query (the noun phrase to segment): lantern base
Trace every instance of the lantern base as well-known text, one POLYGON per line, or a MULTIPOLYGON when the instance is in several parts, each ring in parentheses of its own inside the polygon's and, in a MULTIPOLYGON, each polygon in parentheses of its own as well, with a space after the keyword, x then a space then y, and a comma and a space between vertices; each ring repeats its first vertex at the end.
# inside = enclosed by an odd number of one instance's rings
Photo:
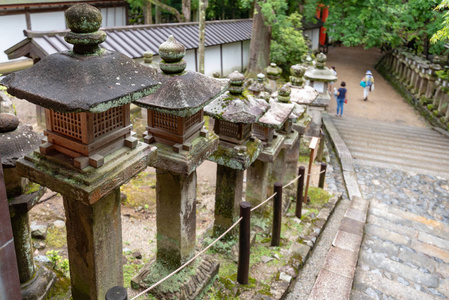
POLYGON ((119 129, 90 144, 82 144, 82 143, 52 132, 46 131, 44 132, 47 137, 42 140, 42 143, 39 147, 40 153, 47 156, 64 157, 68 157, 63 160, 72 159, 74 166, 79 169, 83 169, 89 166, 96 168, 101 167, 104 163, 104 157, 115 150, 125 146, 131 149, 135 148, 138 140, 135 136, 135 132, 131 132, 131 126, 119 129), (63 155, 57 155, 58 153, 63 155))
POLYGON ((256 159, 265 162, 274 162, 279 153, 282 149, 283 144, 285 140, 285 136, 275 133, 271 145, 267 146, 266 145, 259 155, 260 156, 256 159))
POLYGON ((22 298, 23 300, 34 299, 45 299, 51 290, 51 286, 52 287, 56 280, 56 274, 52 271, 42 265, 38 265, 36 268, 36 272, 33 278, 29 281, 21 285, 22 298))
POLYGON ((252 137, 241 145, 237 145, 224 142, 220 141, 217 150, 207 159, 223 166, 237 170, 244 170, 248 168, 258 157, 263 148, 262 143, 260 140, 254 137, 252 137))
MULTIPOLYGON (((149 292, 152 295, 157 299, 198 299, 207 288, 214 280, 219 270, 219 263, 209 256, 200 257, 178 273, 166 281, 149 292), (177 287, 175 291, 171 291, 173 286, 177 287), (168 288, 164 288, 164 284, 169 286, 168 288), (180 278, 183 282, 179 282, 180 278)), ((155 259, 154 259, 141 269, 141 271, 131 281, 131 285, 134 289, 147 288, 169 274, 172 270, 168 268, 164 268, 164 265, 155 259)))
POLYGON ((143 143, 137 143, 136 148, 131 150, 127 147, 123 147, 104 157, 104 165, 100 168, 96 168, 89 166, 81 170, 77 168, 73 165, 73 160, 61 153, 57 153, 53 156, 44 155, 37 150, 21 159, 17 160, 17 167, 20 175, 28 178, 32 181, 46 187, 67 197, 85 202, 87 204, 92 204, 111 192, 116 188, 125 183, 134 176, 145 169, 149 165, 153 164, 156 158, 156 148, 143 143))
POLYGON ((186 176, 192 173, 205 160, 217 150, 219 139, 215 133, 202 129, 199 136, 187 143, 182 144, 168 145, 158 142, 150 138, 145 139, 146 142, 152 142, 151 146, 157 146, 157 158, 152 166, 156 168, 166 170, 170 172, 186 176))

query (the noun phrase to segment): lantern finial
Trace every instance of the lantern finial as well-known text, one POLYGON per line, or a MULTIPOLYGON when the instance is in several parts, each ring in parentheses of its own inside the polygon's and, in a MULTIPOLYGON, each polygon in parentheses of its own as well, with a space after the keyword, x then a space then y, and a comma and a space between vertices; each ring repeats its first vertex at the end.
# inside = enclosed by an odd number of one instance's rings
POLYGON ((184 45, 176 41, 172 34, 170 35, 166 42, 162 43, 159 48, 159 54, 163 61, 160 62, 160 67, 163 72, 167 74, 174 74, 183 72, 186 67, 186 63, 183 59, 186 53, 186 49, 184 45))
POLYGON ((72 30, 65 36, 65 40, 69 43, 74 45, 73 51, 75 54, 86 55, 98 54, 102 52, 99 44, 105 41, 107 36, 104 31, 99 31, 102 21, 102 14, 98 9, 90 5, 84 3, 74 5, 65 11, 65 15, 67 26, 72 30))

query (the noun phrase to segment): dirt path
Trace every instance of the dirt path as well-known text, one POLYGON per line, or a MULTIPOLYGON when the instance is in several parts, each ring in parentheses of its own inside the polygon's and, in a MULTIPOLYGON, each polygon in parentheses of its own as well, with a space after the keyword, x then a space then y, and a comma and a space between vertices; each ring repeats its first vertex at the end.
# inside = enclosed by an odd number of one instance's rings
MULTIPOLYGON (((329 47, 327 67, 335 66, 338 75, 338 80, 333 86, 339 88, 342 81, 346 81, 348 92, 348 104, 345 104, 343 116, 371 119, 423 127, 429 126, 426 122, 393 88, 381 75, 374 70, 374 66, 383 54, 377 49, 373 49, 365 50, 361 47, 348 48, 346 47, 329 47), (359 84, 367 70, 372 70, 375 81, 375 87, 374 92, 370 93, 368 102, 363 101, 363 89, 359 84)), ((336 110, 336 101, 332 100, 328 109, 329 114, 335 114, 336 110)))

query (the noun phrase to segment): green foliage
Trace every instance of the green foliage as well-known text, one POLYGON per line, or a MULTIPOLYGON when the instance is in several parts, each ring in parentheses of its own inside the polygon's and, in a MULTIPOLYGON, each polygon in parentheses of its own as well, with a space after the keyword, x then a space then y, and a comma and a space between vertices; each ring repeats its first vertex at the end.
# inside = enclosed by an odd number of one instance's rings
MULTIPOLYGON (((352 46, 363 45, 367 48, 377 47, 386 49, 402 45, 407 45, 413 48, 418 53, 426 52, 437 53, 443 49, 443 43, 429 45, 429 38, 442 27, 443 19, 443 14, 439 9, 435 10, 437 6, 437 0, 410 0, 406 1, 400 0, 365 0, 361 1, 353 0, 342 2, 338 0, 308 0, 304 6, 304 14, 309 21, 314 19, 316 8, 320 3, 329 7, 329 16, 325 24, 330 40, 342 42, 346 46, 352 46)), ((447 7, 449 0, 443 0, 443 7, 447 7)))
POLYGON ((441 23, 442 27, 436 32, 432 35, 431 41, 432 43, 436 43, 440 41, 447 41, 449 38, 449 10, 447 10, 449 8, 449 0, 442 0, 442 2, 434 9, 441 11, 446 10, 442 15, 443 20, 441 23))
POLYGON ((51 250, 46 252, 46 256, 51 260, 53 264, 53 268, 57 271, 60 271, 66 278, 70 277, 69 267, 69 263, 68 259, 64 259, 59 255, 59 251, 57 250, 51 250))
POLYGON ((289 74, 289 69, 292 64, 301 62, 301 58, 308 50, 301 30, 302 26, 301 22, 302 16, 296 12, 287 17, 284 27, 279 27, 277 31, 273 31, 272 42, 271 41, 270 61, 274 62, 289 74))

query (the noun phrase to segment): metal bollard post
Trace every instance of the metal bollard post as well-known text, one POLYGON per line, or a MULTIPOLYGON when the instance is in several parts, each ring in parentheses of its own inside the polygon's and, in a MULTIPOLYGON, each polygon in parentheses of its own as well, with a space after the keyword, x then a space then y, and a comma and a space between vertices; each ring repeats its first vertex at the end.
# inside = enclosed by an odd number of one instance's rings
POLYGON ((248 284, 249 280, 249 273, 250 251, 250 230, 251 208, 251 203, 244 201, 240 203, 240 217, 244 218, 240 221, 239 244, 239 253, 238 266, 237 281, 241 284, 248 284))
POLYGON ((105 296, 105 299, 108 300, 128 300, 127 289, 121 286, 115 286, 110 289, 107 292, 105 296))
POLYGON ((322 164, 321 162, 320 172, 319 183, 318 187, 322 189, 324 188, 325 179, 327 167, 327 164, 323 162, 322 164))
POLYGON ((305 168, 304 166, 300 166, 298 170, 298 176, 302 176, 298 179, 297 194, 296 208, 295 213, 296 217, 301 218, 302 214, 303 193, 304 185, 305 172, 305 168))
POLYGON ((271 246, 280 246, 281 225, 282 223, 282 183, 277 181, 274 185, 274 193, 277 193, 273 200, 273 224, 272 233, 271 246))

